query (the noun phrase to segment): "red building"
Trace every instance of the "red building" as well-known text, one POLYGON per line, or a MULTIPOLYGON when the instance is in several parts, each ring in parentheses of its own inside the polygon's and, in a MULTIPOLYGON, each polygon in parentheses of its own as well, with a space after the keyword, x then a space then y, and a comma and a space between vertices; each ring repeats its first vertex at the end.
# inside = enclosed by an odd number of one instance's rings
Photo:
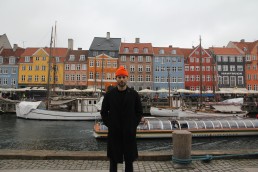
POLYGON ((200 90, 200 89, 202 85, 203 91, 213 90, 213 86, 216 90, 217 88, 217 72, 215 71, 214 62, 212 57, 207 50, 206 50, 199 46, 196 47, 192 49, 181 49, 184 54, 185 58, 185 88, 188 89, 195 91, 196 90, 200 90))

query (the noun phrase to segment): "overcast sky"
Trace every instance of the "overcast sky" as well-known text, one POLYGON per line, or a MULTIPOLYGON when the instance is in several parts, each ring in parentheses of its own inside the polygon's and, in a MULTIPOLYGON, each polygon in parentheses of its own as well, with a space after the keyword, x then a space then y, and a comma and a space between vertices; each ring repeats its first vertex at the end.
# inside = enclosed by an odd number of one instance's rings
POLYGON ((189 48, 199 44, 199 37, 201 34, 202 40, 202 45, 206 48, 213 46, 226 46, 229 41, 239 41, 244 38, 247 41, 253 41, 258 39, 258 0, 0 0, 0 35, 6 33, 12 45, 17 43, 21 47, 40 47, 49 46, 51 32, 51 28, 57 20, 57 47, 67 47, 69 37, 74 40, 74 49, 80 47, 88 50, 94 37, 105 37, 107 32, 111 32, 111 37, 118 38, 122 38, 122 42, 134 42, 136 37, 140 37, 140 42, 150 42, 154 46, 167 46, 172 45, 176 47, 189 48))

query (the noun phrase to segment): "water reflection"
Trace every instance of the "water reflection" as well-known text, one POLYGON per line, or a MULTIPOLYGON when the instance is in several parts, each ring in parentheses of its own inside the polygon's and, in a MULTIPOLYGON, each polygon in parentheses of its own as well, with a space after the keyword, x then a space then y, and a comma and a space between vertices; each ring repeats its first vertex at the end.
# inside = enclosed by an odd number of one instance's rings
MULTIPOLYGON (((106 140, 96 140, 92 135, 92 130, 94 123, 93 121, 47 121, 31 120, 17 119, 15 115, 2 115, 0 118, 0 149, 12 149, 35 150, 56 150, 79 151, 106 151, 106 140)), ((258 136, 254 137, 232 137, 210 138, 193 138, 192 143, 192 149, 195 150, 236 149, 258 149, 258 136)), ((140 139, 138 142, 138 148, 142 151, 162 151, 171 150, 172 146, 172 139, 140 139)))

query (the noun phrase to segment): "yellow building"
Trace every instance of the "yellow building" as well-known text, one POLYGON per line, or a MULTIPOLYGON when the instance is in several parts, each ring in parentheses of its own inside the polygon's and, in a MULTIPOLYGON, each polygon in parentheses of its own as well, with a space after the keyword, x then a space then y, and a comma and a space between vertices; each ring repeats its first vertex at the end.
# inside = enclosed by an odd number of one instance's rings
MULTIPOLYGON (((49 60, 50 48, 27 48, 19 60, 19 77, 18 81, 19 87, 42 87, 46 88, 48 82, 49 60)), ((51 68, 50 69, 50 84, 56 87, 63 87, 64 60, 68 50, 67 48, 52 48, 51 56, 51 60, 52 59, 50 63, 51 68)))

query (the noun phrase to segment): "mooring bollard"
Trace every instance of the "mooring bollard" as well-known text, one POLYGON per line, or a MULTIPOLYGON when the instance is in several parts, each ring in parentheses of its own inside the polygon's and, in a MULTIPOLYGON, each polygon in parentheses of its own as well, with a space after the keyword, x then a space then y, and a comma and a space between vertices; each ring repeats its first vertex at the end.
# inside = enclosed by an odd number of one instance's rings
POLYGON ((191 151, 192 137, 192 133, 188 131, 184 130, 180 130, 178 131, 174 131, 173 134, 173 155, 172 159, 174 164, 174 168, 192 168, 191 163, 191 151))

